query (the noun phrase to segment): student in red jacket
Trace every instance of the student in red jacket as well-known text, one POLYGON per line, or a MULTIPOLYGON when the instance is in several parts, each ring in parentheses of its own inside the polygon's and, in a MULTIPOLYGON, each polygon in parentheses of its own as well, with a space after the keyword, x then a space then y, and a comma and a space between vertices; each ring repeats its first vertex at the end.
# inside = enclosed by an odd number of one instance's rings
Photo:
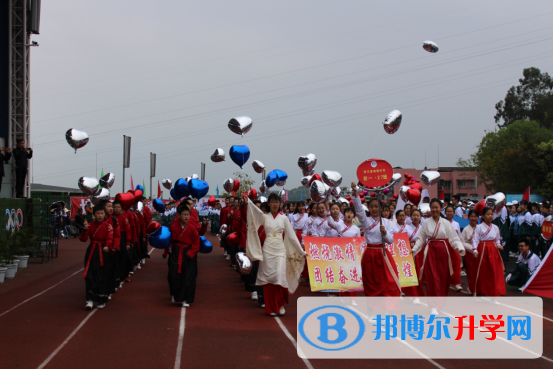
POLYGON ((146 226, 145 219, 142 213, 136 208, 135 212, 138 222, 138 243, 141 256, 141 263, 145 265, 145 259, 150 257, 148 254, 148 248, 146 242, 146 226))
POLYGON ((123 281, 130 282, 129 272, 132 270, 132 259, 130 247, 131 239, 131 230, 129 222, 122 208, 122 204, 118 201, 114 201, 113 204, 114 215, 116 218, 119 225, 120 233, 120 243, 119 252, 115 254, 118 258, 119 268, 119 279, 120 281, 119 288, 123 288, 123 281))
POLYGON ((196 284, 197 268, 197 256, 200 246, 200 240, 199 235, 195 227, 190 224, 190 208, 185 204, 180 204, 177 210, 178 215, 173 221, 170 227, 171 235, 171 245, 169 250, 168 267, 169 267, 168 278, 169 286, 172 297, 172 302, 176 304, 182 304, 182 307, 189 307, 194 301, 196 284))
POLYGON ((118 223, 116 217, 113 216, 113 204, 109 201, 104 201, 100 203, 104 208, 105 215, 104 217, 104 221, 113 227, 113 246, 110 251, 110 255, 108 257, 108 264, 110 269, 109 274, 109 280, 110 284, 109 289, 109 295, 108 299, 111 299, 111 295, 115 293, 120 285, 118 256, 117 254, 120 248, 120 228, 118 223))
POLYGON ((84 226, 84 230, 79 237, 82 242, 87 242, 90 238, 90 243, 86 251, 84 262, 84 270, 83 277, 85 280, 86 302, 86 309, 91 310, 95 301, 98 308, 104 308, 108 298, 109 278, 109 267, 105 259, 109 258, 110 253, 113 243, 113 227, 103 220, 105 216, 104 209, 100 204, 93 208, 94 221, 91 223, 85 222, 84 226))

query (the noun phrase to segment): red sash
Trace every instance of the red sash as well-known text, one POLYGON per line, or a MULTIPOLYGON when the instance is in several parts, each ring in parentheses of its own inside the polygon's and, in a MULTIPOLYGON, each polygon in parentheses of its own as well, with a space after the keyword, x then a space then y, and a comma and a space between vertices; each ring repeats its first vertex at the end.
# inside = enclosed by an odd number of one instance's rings
POLYGON ((419 224, 412 234, 410 238, 409 239, 410 242, 413 242, 414 240, 414 238, 413 237, 417 235, 418 230, 420 227, 420 222, 419 224))
MULTIPOLYGON (((173 244, 180 247, 179 255, 178 260, 178 274, 180 274, 182 270, 182 263, 183 259, 184 249, 185 248, 192 245, 188 245, 188 246, 184 244, 180 245, 180 244, 174 242, 173 244)), ((182 236, 188 224, 183 228, 183 229, 177 238, 178 239, 182 236)))
POLYGON ((372 229, 376 227, 376 225, 380 225, 380 221, 376 220, 378 219, 373 218, 371 218, 375 220, 372 225, 366 228, 365 230, 366 232, 370 232, 372 229))
POLYGON ((353 223, 351 224, 340 231, 338 234, 339 237, 342 237, 343 233, 344 233, 352 227, 353 223))

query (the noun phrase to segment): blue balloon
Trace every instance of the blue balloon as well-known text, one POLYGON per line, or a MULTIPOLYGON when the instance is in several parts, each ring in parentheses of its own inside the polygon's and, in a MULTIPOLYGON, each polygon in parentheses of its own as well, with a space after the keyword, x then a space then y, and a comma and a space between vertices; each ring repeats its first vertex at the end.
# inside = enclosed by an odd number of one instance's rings
POLYGON ((242 168, 243 166, 248 160, 250 156, 250 151, 248 147, 244 145, 233 145, 230 149, 229 154, 233 162, 235 163, 242 168))
POLYGON ((188 183, 188 187, 191 194, 193 198, 199 199, 203 197, 207 194, 209 190, 209 186, 207 182, 202 180, 192 178, 188 183))
POLYGON ((142 185, 138 184, 137 184, 135 188, 135 190, 139 190, 143 192, 141 193, 144 193, 144 189, 142 185))
POLYGON ((176 195, 173 187, 170 191, 170 194, 173 199, 177 201, 179 200, 176 195))
POLYGON ((184 179, 180 178, 175 183, 174 187, 177 198, 176 200, 178 200, 184 197, 188 197, 190 194, 189 186, 188 182, 184 179))
POLYGON ((204 236, 200 236, 200 247, 199 252, 204 254, 208 254, 209 253, 213 250, 213 246, 212 245, 204 236))
POLYGON ((274 186, 279 179, 278 178, 277 173, 273 170, 266 176, 265 183, 268 188, 270 188, 274 186))
POLYGON ((164 226, 160 226, 156 231, 149 235, 148 239, 151 246, 158 249, 166 249, 170 248, 171 240, 171 234, 170 229, 164 226))
POLYGON ((156 211, 160 213, 164 213, 166 209, 165 210, 165 206, 162 200, 155 198, 152 203, 153 207, 156 211))
POLYGON ((287 180, 288 176, 287 173, 281 170, 277 169, 274 169, 276 170, 272 170, 274 171, 278 179, 276 180, 279 181, 283 181, 287 180))

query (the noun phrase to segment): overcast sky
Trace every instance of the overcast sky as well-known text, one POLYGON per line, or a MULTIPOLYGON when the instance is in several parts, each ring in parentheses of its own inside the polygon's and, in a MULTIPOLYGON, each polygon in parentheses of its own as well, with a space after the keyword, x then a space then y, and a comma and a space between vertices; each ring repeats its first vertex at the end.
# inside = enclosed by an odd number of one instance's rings
POLYGON ((269 171, 278 168, 289 173, 288 188, 297 187, 302 176, 296 159, 311 152, 317 156, 317 174, 327 169, 341 172, 346 184, 354 180, 357 166, 369 157, 385 159, 393 166, 412 168, 434 167, 439 166, 454 166, 459 157, 468 158, 487 130, 494 130, 495 103, 503 99, 509 87, 518 84, 523 68, 536 67, 549 72, 553 66, 553 3, 547 0, 414 1, 251 1, 99 0, 91 1, 53 0, 42 3, 40 33, 32 38, 41 45, 31 50, 31 139, 34 149, 33 182, 77 188, 78 177, 99 175, 101 170, 116 174, 113 194, 121 191, 123 133, 132 137, 131 168, 126 170, 126 190, 130 188, 130 174, 136 183, 149 182, 149 152, 157 153, 157 179, 176 179, 200 172, 200 162, 206 163, 206 179, 213 190, 240 169, 227 154, 234 143, 248 145, 252 154, 244 169, 259 185, 261 175, 254 172, 250 162, 260 159, 269 171), (64 138, 68 128, 82 129, 90 135, 90 143, 75 154, 64 138), (253 129, 242 138, 227 128, 230 117, 248 115, 254 120, 253 129), (382 122, 393 108, 401 111, 404 117, 399 131, 391 136, 383 131, 382 122), (212 163, 209 156, 220 146, 228 156, 226 162, 212 163), (439 53, 430 54, 421 47, 424 40, 432 40, 439 45, 439 53))

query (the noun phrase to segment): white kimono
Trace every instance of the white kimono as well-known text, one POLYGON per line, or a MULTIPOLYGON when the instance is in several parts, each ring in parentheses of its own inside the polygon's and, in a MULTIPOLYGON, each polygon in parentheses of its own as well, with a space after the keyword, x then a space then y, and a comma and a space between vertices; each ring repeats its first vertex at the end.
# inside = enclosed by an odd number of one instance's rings
POLYGON ((462 233, 461 236, 461 241, 462 241, 466 251, 472 252, 472 244, 474 228, 469 224, 464 228, 462 233))
POLYGON ((250 201, 248 201, 247 222, 247 229, 248 231, 246 252, 248 257, 253 261, 259 260, 260 262, 257 276, 256 285, 275 284, 288 289, 291 294, 297 289, 299 277, 304 267, 305 259, 305 255, 288 218, 280 213, 275 217, 271 214, 265 214, 250 201), (263 224, 266 237, 262 250, 257 230, 263 224), (283 240, 283 232, 285 236, 283 240))
POLYGON ((325 226, 326 224, 325 229, 326 229, 324 237, 339 237, 338 232, 338 227, 332 227, 330 224, 331 220, 334 224, 340 224, 339 230, 340 229, 344 226, 345 226, 342 220, 340 219, 339 218, 337 222, 334 222, 334 219, 330 216, 326 218, 325 226))
POLYGON ((450 223, 453 228, 456 232, 459 238, 460 240, 461 238, 461 233, 459 223, 453 220, 450 223))
POLYGON ((337 232, 337 237, 359 237, 361 236, 359 228, 353 223, 349 226, 348 226, 341 220, 335 223, 331 216, 327 221, 330 228, 331 228, 337 232))
POLYGON ((462 257, 465 253, 465 249, 460 239, 448 220, 444 218, 440 218, 437 224, 432 217, 427 220, 423 223, 420 230, 414 247, 413 248, 413 255, 415 255, 421 250, 422 246, 426 244, 426 239, 431 240, 438 223, 440 224, 440 229, 434 239, 448 239, 451 246, 458 251, 462 257))
POLYGON ((306 223, 309 217, 307 213, 300 214, 298 213, 292 215, 291 223, 295 231, 298 231, 303 230, 306 223))
POLYGON ((314 230, 315 226, 315 220, 319 218, 314 218, 313 216, 309 216, 306 220, 304 224, 302 235, 302 238, 308 236, 317 236, 317 234, 314 230))
POLYGON ((498 227, 494 223, 489 227, 484 223, 480 223, 474 231, 472 245, 473 250, 476 251, 480 242, 487 241, 493 241, 497 245, 501 245, 500 236, 500 232, 498 227))
POLYGON ((364 234, 367 245, 373 245, 382 244, 383 240, 381 239, 384 238, 384 241, 389 244, 393 244, 394 240, 392 230, 392 226, 390 222, 386 219, 382 219, 382 225, 385 225, 386 234, 383 238, 380 229, 380 218, 366 217, 360 198, 357 196, 352 199, 358 218, 362 225, 364 230, 364 234), (373 223, 378 222, 378 225, 373 223))
POLYGON ((416 228, 413 224, 407 225, 406 230, 408 234, 410 243, 412 243, 416 242, 418 235, 422 226, 422 223, 419 223, 419 224, 416 228))

